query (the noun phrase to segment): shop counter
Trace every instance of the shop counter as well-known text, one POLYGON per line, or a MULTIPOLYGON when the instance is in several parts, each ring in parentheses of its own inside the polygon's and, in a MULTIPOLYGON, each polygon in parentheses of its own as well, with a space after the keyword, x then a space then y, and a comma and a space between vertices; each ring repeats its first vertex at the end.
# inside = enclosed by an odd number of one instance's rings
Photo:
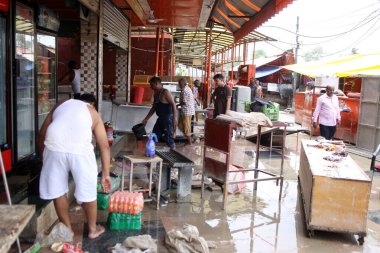
POLYGON ((303 140, 300 159, 299 178, 307 228, 310 237, 314 235, 314 230, 322 230, 340 232, 347 232, 359 235, 359 243, 363 244, 366 233, 368 205, 371 188, 371 183, 370 179, 355 162, 350 156, 345 157, 341 162, 333 162, 322 159, 334 152, 310 146, 318 143, 316 141, 308 140, 303 140))

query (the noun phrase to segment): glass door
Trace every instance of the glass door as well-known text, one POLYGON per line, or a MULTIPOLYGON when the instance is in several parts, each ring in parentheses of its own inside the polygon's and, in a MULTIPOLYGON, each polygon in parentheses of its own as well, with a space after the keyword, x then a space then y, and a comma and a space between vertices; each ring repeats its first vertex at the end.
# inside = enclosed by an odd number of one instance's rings
POLYGON ((56 102, 56 37, 54 36, 43 34, 37 34, 37 82, 38 104, 38 128, 40 129, 41 125, 56 102))
POLYGON ((1 17, 0 18, 0 146, 4 144, 6 144, 7 140, 6 107, 6 93, 5 95, 6 89, 6 43, 5 39, 6 31, 6 22, 5 18, 1 17))
POLYGON ((18 160, 22 159, 33 153, 35 150, 35 101, 34 78, 34 37, 35 27, 33 19, 34 14, 32 9, 17 2, 16 6, 15 25, 15 63, 16 67, 15 72, 16 118, 16 134, 17 156, 18 160))

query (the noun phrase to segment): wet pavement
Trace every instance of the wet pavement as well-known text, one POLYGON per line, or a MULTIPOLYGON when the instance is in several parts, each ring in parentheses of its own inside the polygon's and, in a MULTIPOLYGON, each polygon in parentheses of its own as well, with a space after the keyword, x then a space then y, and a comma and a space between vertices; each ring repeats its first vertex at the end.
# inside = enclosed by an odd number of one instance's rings
MULTIPOLYGON (((298 181, 299 153, 300 145, 297 145, 297 138, 296 134, 287 136, 286 143, 286 152, 283 175, 285 179, 282 192, 282 199, 278 200, 279 188, 274 181, 259 182, 257 191, 253 191, 253 183, 248 183, 240 194, 228 194, 228 204, 226 210, 222 210, 222 191, 217 187, 212 190, 205 190, 205 197, 201 199, 200 188, 192 188, 191 203, 175 203, 175 189, 171 189, 171 201, 157 211, 154 203, 146 203, 142 213, 143 227, 141 231, 108 231, 100 238, 94 240, 84 239, 79 236, 76 240, 83 243, 83 249, 92 252, 109 252, 112 245, 122 242, 127 236, 146 233, 158 240, 159 252, 168 252, 163 244, 165 232, 175 228, 181 228, 185 224, 190 224, 197 227, 201 236, 207 240, 215 242, 217 248, 209 251, 222 253, 243 252, 305 252, 309 253, 318 252, 380 252, 380 172, 374 177, 370 199, 367 227, 367 235, 363 246, 358 244, 356 235, 323 231, 315 231, 315 235, 311 239, 307 235, 304 214, 298 181)), ((253 166, 254 160, 252 155, 256 145, 247 140, 238 138, 233 144, 233 163, 246 167, 253 166)), ((196 163, 194 174, 201 172, 202 154, 203 150, 202 141, 190 146, 179 145, 176 149, 196 163)), ((260 156, 260 166, 273 173, 278 173, 281 162, 280 156, 275 153, 269 153, 264 151, 260 156)), ((368 175, 369 173, 370 159, 351 154, 350 155, 368 175)), ((73 221, 75 232, 86 237, 87 233, 83 226, 83 216, 73 221)), ((99 222, 106 222, 107 213, 99 210, 99 222)), ((135 144, 129 143, 125 146, 126 151, 135 149, 135 144)), ((299 134, 299 142, 310 137, 305 134, 299 134)), ((247 177, 253 176, 248 173, 247 177)), ((50 252, 46 250, 41 252, 50 252)))

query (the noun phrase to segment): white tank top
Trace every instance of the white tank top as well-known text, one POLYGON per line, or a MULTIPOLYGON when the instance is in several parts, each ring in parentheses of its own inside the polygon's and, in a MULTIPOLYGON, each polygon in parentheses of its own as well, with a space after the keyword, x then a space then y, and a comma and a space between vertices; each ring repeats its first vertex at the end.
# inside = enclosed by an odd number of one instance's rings
POLYGON ((83 155, 89 154, 94 148, 92 144, 92 118, 87 103, 79 100, 70 99, 58 106, 53 113, 51 124, 48 126, 44 143, 46 148, 52 151, 62 152, 83 155))
POLYGON ((80 69, 73 69, 73 70, 75 74, 74 78, 71 83, 72 85, 72 89, 74 93, 74 94, 79 93, 80 93, 80 77, 81 73, 80 69))

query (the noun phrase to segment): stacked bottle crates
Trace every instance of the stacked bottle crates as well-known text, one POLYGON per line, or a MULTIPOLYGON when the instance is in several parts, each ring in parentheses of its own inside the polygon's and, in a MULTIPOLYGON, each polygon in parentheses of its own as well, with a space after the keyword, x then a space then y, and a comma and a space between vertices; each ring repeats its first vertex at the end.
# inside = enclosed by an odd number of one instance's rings
POLYGON ((265 105, 263 105, 262 110, 262 111, 270 120, 274 121, 278 121, 279 119, 279 110, 280 108, 278 103, 272 102, 273 106, 265 105))
POLYGON ((126 191, 117 191, 109 197, 109 205, 108 209, 109 213, 108 220, 108 225, 111 230, 122 230, 137 229, 141 229, 141 212, 143 208, 144 202, 143 196, 141 192, 137 193, 126 191))
POLYGON ((113 192, 114 192, 121 187, 120 186, 121 181, 120 177, 113 173, 110 173, 110 175, 112 183, 111 188, 109 193, 105 193, 102 187, 101 182, 101 173, 98 174, 97 193, 97 202, 98 210, 107 210, 108 208, 109 202, 109 198, 113 192))

